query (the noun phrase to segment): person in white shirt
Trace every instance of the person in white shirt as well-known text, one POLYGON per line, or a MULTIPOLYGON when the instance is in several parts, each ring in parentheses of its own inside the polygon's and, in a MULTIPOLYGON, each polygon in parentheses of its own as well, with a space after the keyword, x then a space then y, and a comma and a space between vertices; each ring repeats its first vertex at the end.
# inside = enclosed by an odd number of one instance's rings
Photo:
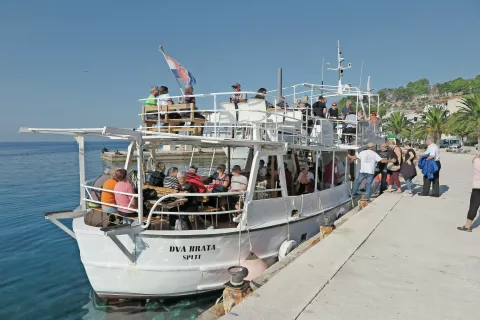
POLYGON ((352 190, 352 196, 356 195, 359 189, 360 185, 363 180, 366 180, 366 189, 365 200, 369 201, 370 199, 372 188, 372 184, 375 173, 375 169, 378 162, 384 163, 393 162, 394 160, 383 159, 374 151, 375 145, 371 142, 366 146, 369 146, 367 150, 362 151, 354 156, 348 155, 349 158, 353 161, 359 159, 361 164, 359 175, 355 181, 354 186, 352 190))
POLYGON ((308 166, 305 165, 301 167, 301 171, 295 183, 295 186, 299 184, 298 195, 304 194, 307 193, 311 193, 315 190, 313 190, 314 182, 315 178, 312 172, 310 172, 308 166))
POLYGON ((422 196, 428 196, 430 191, 430 187, 432 187, 432 197, 439 197, 440 193, 439 186, 439 174, 441 167, 440 158, 440 154, 438 146, 434 143, 432 138, 428 137, 426 140, 427 148, 425 154, 428 154, 427 160, 435 160, 438 167, 438 171, 434 173, 434 178, 431 180, 424 176, 423 181, 423 189, 422 196))

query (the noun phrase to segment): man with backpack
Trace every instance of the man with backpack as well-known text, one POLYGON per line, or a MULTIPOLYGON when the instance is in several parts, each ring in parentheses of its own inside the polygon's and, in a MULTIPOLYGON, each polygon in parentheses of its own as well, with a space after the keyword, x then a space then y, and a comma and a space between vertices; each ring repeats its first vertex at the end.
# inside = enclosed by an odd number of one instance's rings
POLYGON ((165 178, 165 173, 166 167, 164 163, 162 162, 158 162, 155 168, 155 170, 150 176, 149 181, 149 185, 157 187, 163 187, 163 183, 165 178))

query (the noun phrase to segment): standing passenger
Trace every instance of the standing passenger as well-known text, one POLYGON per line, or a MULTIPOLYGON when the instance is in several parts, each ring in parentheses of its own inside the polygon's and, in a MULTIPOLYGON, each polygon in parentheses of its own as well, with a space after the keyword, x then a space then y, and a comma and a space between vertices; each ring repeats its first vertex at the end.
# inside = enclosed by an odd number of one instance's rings
POLYGON ((468 210, 467 220, 465 225, 461 227, 457 227, 457 229, 462 231, 471 232, 472 228, 473 221, 477 215, 480 204, 480 153, 477 153, 473 160, 473 176, 472 189, 470 199, 469 212, 468 210))
POLYGON ((433 141, 432 137, 428 137, 426 141, 427 147, 425 154, 429 154, 426 160, 435 160, 439 170, 435 172, 433 179, 429 179, 424 176, 423 183, 423 189, 422 196, 428 196, 430 191, 430 187, 432 186, 432 197, 439 197, 440 193, 439 186, 439 173, 441 168, 439 148, 433 141))
POLYGON ((402 164, 401 167, 400 172, 404 179, 407 187, 406 194, 407 195, 413 196, 414 195, 413 190, 414 188, 412 179, 417 175, 416 168, 414 163, 415 157, 416 159, 416 154, 414 150, 410 148, 408 148, 405 155, 405 160, 402 164))
POLYGON ((401 186, 399 177, 400 173, 400 169, 403 162, 403 158, 401 149, 398 144, 395 140, 390 140, 389 143, 390 152, 389 153, 389 158, 394 160, 392 166, 387 165, 388 172, 390 175, 390 179, 388 189, 385 191, 389 192, 393 192, 393 185, 395 184, 398 193, 402 193, 401 186))

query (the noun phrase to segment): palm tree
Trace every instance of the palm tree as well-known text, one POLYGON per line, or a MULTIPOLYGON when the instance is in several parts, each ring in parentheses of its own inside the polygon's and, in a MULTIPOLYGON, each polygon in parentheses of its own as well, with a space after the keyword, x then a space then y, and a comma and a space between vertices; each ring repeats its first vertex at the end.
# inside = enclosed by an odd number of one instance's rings
POLYGON ((406 137, 410 136, 409 135, 409 129, 410 123, 406 118, 403 112, 399 112, 398 111, 391 113, 389 117, 385 120, 382 126, 383 126, 383 130, 388 133, 392 133, 396 135, 400 135, 406 137))
POLYGON ((480 146, 480 94, 474 94, 473 96, 467 97, 462 99, 462 103, 463 105, 457 112, 459 119, 464 125, 467 130, 471 135, 476 134, 477 136, 477 142, 480 146))
POLYGON ((448 114, 448 110, 443 106, 437 106, 430 107, 425 114, 425 118, 417 124, 415 132, 415 136, 421 138, 431 135, 437 144, 440 141, 442 133, 446 130, 447 126, 448 114))

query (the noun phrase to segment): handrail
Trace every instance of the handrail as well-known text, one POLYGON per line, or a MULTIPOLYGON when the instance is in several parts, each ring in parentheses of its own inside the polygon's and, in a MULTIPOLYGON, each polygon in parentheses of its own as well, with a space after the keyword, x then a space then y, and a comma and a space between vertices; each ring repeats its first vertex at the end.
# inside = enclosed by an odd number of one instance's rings
MULTIPOLYGON (((244 196, 246 192, 242 191, 243 192, 232 192, 210 193, 177 193, 165 195, 158 199, 154 204, 150 210, 146 223, 141 226, 145 229, 149 227, 153 212, 163 214, 162 210, 157 212, 155 210, 159 204, 166 199, 174 197, 176 198, 181 197, 202 197, 206 196, 211 197, 219 197, 235 195, 244 196)), ((239 210, 233 210, 221 212, 209 212, 208 215, 215 215, 224 214, 232 212, 242 212, 243 209, 239 210)), ((201 215, 206 213, 200 213, 200 214, 193 212, 188 212, 188 215, 201 215)), ((173 215, 178 215, 179 213, 168 212, 164 214, 173 215)))

